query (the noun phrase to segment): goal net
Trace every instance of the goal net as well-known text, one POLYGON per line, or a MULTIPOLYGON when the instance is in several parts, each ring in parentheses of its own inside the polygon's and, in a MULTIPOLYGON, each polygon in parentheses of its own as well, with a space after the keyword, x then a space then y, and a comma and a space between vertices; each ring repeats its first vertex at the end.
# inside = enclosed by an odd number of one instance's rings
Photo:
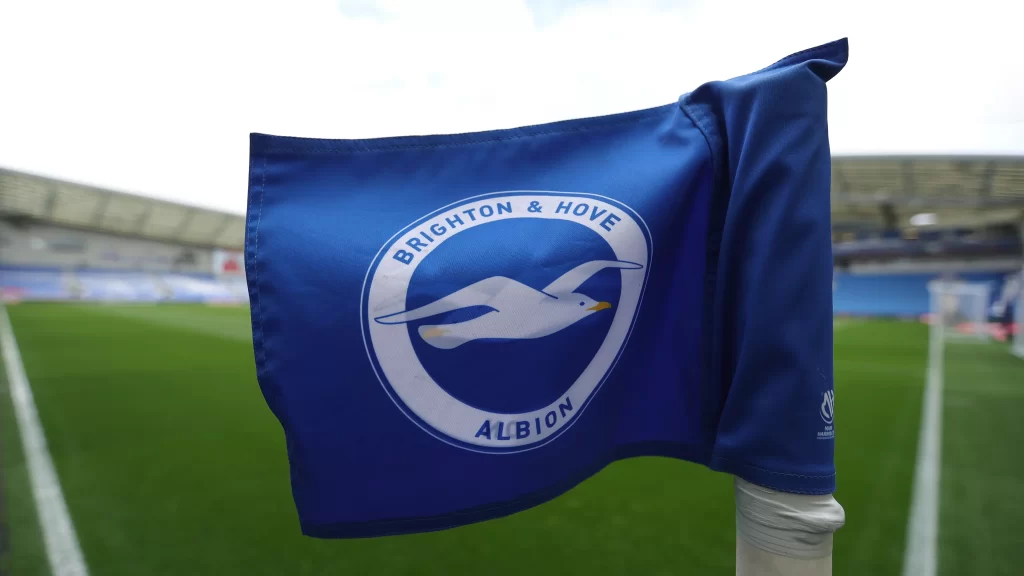
POLYGON ((988 339, 990 335, 988 316, 991 288, 990 284, 942 280, 936 280, 929 283, 931 317, 933 327, 938 328, 938 334, 947 339, 988 339))

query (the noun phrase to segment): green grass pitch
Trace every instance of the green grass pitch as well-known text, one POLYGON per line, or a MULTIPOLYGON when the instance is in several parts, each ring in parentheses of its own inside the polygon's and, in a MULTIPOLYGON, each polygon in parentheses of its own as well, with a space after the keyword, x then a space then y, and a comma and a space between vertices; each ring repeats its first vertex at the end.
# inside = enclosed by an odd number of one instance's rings
MULTIPOLYGON (((290 493, 283 435, 256 386, 246 310, 192 306, 103 306, 26 304, 8 308, 54 461, 89 568, 97 575, 272 574, 733 574, 734 526, 731 479, 689 463, 654 457, 618 462, 555 501, 507 518, 438 533, 351 541, 325 541, 301 537, 290 493)), ((927 353, 927 328, 911 322, 845 322, 836 327, 837 464, 840 476, 837 497, 847 510, 847 525, 836 537, 835 574, 900 574, 911 491, 927 353)), ((1024 517, 1024 462, 1018 450, 1024 435, 1024 363, 996 344, 963 344, 947 350, 940 526, 940 574, 1014 574, 1010 553, 1024 543, 1014 521, 1024 517)), ((48 572, 9 396, 3 387, 0 400, 6 550, 0 558, 0 573, 31 576, 48 572)))

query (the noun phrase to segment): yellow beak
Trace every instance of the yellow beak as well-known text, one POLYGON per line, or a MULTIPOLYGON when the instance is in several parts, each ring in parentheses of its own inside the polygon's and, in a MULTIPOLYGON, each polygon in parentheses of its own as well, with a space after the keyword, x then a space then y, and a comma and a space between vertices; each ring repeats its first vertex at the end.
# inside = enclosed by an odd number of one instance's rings
POLYGON ((612 308, 612 305, 608 302, 602 301, 591 307, 586 310, 593 311, 598 311, 612 308))

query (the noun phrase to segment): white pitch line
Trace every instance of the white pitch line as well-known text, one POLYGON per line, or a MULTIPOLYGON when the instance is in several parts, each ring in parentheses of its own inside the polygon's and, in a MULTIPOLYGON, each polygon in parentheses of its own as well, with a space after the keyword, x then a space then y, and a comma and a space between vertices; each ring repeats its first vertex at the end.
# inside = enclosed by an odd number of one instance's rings
POLYGON ((940 471, 941 460, 944 342, 944 328, 941 323, 932 325, 930 335, 927 376, 923 402, 910 514, 908 521, 905 552, 903 562, 903 576, 935 576, 937 572, 937 553, 940 471))
POLYGON ((5 307, 0 303, 0 342, 16 419, 28 468, 30 484, 37 510, 49 563, 53 576, 88 576, 88 571, 47 445, 30 386, 23 366, 15 337, 5 307))

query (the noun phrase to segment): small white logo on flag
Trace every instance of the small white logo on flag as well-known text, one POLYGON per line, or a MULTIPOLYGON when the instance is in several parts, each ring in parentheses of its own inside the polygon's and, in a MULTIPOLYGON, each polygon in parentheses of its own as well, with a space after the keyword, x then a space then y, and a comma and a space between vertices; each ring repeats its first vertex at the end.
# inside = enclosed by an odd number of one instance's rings
POLYGON ((834 390, 829 390, 824 393, 820 409, 820 414, 823 420, 827 424, 832 424, 834 416, 834 390))

